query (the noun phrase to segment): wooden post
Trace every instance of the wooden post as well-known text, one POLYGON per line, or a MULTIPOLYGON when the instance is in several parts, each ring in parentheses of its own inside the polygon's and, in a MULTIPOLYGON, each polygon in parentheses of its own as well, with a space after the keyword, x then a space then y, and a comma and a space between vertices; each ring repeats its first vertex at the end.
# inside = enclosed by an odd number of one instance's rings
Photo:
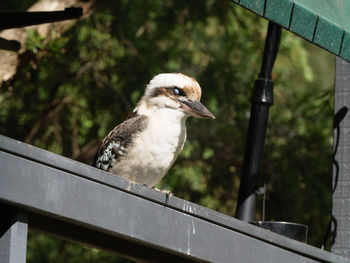
POLYGON ((25 263, 26 261, 27 231, 28 233, 27 215, 23 212, 12 208, 7 206, 1 205, 0 208, 1 212, 0 239, 0 263, 25 263))
POLYGON ((331 250, 335 253, 347 258, 350 258, 350 177, 350 114, 349 110, 350 106, 350 63, 338 57, 336 58, 335 75, 335 89, 334 118, 334 149, 333 172, 333 185, 332 189, 333 195, 332 200, 333 204, 332 213, 332 237, 333 237, 331 250))

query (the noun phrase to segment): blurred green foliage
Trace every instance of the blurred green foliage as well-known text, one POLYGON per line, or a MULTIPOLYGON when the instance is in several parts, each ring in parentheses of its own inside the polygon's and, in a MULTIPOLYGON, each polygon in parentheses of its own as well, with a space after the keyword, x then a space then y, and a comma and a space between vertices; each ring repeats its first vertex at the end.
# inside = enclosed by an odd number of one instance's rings
MULTIPOLYGON (((162 0, 106 0, 98 6, 93 15, 76 23, 61 36, 52 31, 51 39, 43 39, 35 31, 28 31, 27 50, 22 56, 22 62, 14 79, 0 88, 0 133, 32 144, 68 157, 89 162, 92 156, 87 149, 99 141, 132 110, 152 76, 162 72, 181 72, 195 77, 203 87, 203 103, 218 117, 215 121, 192 119, 188 121, 188 140, 180 157, 158 187, 170 190, 178 196, 229 215, 234 215, 242 166, 250 107, 250 95, 253 83, 258 74, 267 26, 266 21, 226 0, 180 0, 176 1, 162 0)), ((284 31, 280 49, 273 74, 275 82, 275 104, 271 109, 263 162, 261 172, 261 184, 267 182, 267 220, 291 221, 307 224, 309 228, 309 243, 318 246, 322 243, 330 215, 331 201, 332 125, 332 86, 333 72, 331 56, 315 48, 288 32, 284 31)), ((28 262, 120 262, 114 256, 32 233, 29 240, 28 262)), ((261 219, 261 204, 259 198, 256 219, 261 219)))

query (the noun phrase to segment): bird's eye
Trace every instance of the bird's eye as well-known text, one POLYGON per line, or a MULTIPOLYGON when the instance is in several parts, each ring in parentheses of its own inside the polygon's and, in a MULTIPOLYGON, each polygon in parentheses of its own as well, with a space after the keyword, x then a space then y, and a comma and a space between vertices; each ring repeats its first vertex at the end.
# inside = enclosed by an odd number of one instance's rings
POLYGON ((186 95, 182 89, 175 87, 171 89, 173 90, 172 91, 174 95, 179 96, 186 96, 186 95))
POLYGON ((180 95, 180 90, 177 88, 173 88, 172 90, 174 95, 180 95))

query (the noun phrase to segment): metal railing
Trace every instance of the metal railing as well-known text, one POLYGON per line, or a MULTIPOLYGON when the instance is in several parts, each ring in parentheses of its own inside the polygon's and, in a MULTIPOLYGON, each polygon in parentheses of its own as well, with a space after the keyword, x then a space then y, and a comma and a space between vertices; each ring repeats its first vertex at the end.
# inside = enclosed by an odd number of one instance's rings
POLYGON ((0 262, 25 262, 27 233, 28 227, 59 237, 113 252, 132 259, 154 262, 281 262, 350 262, 343 258, 300 242, 284 237, 187 201, 138 184, 134 184, 123 179, 95 168, 0 135, 0 202, 2 210, 0 248, 0 262))

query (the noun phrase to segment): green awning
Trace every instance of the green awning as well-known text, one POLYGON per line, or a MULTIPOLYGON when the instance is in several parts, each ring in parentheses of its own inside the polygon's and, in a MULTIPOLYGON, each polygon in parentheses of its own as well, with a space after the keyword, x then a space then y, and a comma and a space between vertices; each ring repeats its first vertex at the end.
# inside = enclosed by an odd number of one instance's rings
POLYGON ((271 21, 281 25, 286 29, 291 31, 311 42, 345 59, 350 61, 350 0, 232 0, 236 3, 271 21))

